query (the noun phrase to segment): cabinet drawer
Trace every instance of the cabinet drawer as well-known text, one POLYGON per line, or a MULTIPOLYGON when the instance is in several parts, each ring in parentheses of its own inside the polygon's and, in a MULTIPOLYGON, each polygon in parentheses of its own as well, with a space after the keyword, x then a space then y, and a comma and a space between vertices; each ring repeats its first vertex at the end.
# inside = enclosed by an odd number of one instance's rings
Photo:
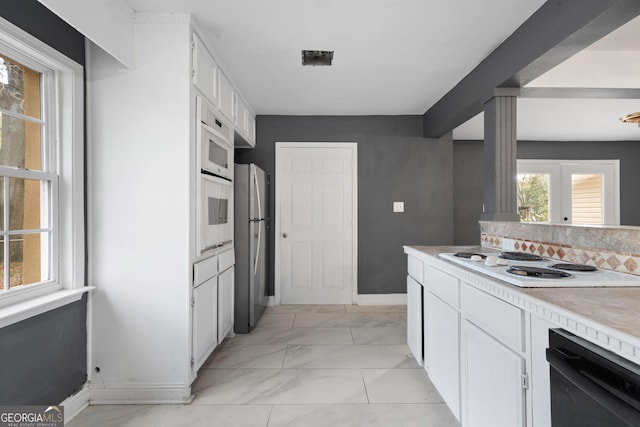
POLYGON ((218 272, 222 272, 226 270, 230 267, 235 264, 234 249, 229 250, 218 254, 218 272))
POLYGON ((462 307, 463 315, 471 321, 507 346, 517 351, 524 351, 523 331, 524 323, 522 310, 512 305, 475 288, 465 283, 462 289, 462 307))
POLYGON ((214 256, 194 264, 194 281, 193 285, 196 286, 217 275, 218 271, 218 256, 214 256))
POLYGON ((410 255, 408 255, 408 274, 415 280, 420 284, 424 284, 424 279, 423 275, 424 269, 422 260, 421 260, 410 255))
POLYGON ((460 288, 459 285, 459 279, 448 274, 432 266, 427 266, 427 278, 426 285, 430 291, 441 298, 445 301, 457 308, 460 306, 459 301, 460 288))

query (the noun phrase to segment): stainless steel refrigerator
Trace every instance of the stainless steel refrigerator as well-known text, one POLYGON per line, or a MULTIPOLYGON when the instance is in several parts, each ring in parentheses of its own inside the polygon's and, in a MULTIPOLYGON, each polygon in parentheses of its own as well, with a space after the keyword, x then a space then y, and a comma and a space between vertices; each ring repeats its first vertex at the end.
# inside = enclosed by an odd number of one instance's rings
POLYGON ((235 205, 234 224, 235 257, 236 255, 235 277, 234 332, 239 333, 248 333, 254 328, 266 306, 267 296, 267 256, 266 252, 269 221, 268 216, 268 177, 266 173, 254 164, 236 164, 234 178, 234 201, 235 205))

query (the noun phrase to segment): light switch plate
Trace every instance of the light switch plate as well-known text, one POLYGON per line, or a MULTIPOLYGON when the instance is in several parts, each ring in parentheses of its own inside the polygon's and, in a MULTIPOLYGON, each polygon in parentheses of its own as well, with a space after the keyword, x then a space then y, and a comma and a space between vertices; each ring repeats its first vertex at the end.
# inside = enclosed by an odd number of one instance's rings
POLYGON ((393 212, 396 213, 400 212, 404 212, 404 202, 393 202, 393 212))

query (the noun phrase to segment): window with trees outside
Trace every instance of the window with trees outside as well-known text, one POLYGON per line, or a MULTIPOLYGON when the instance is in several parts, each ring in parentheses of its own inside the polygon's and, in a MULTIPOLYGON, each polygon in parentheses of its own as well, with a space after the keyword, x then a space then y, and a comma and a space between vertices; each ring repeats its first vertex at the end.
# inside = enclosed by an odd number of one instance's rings
POLYGON ((0 53, 0 209, 0 274, 3 284, 2 289, 6 290, 51 280, 51 213, 53 190, 56 176, 50 172, 50 163, 44 157, 47 151, 43 146, 43 129, 46 125, 42 112, 43 99, 42 86, 43 74, 0 53))
POLYGON ((83 71, 82 66, 6 21, 0 18, 0 327, 78 299, 84 289, 84 186, 83 71), (20 306, 20 310, 3 310, 9 305, 31 301, 20 306))
POLYGON ((619 225, 619 160, 517 160, 517 203, 521 221, 526 222, 546 222, 580 224, 596 224, 619 225))

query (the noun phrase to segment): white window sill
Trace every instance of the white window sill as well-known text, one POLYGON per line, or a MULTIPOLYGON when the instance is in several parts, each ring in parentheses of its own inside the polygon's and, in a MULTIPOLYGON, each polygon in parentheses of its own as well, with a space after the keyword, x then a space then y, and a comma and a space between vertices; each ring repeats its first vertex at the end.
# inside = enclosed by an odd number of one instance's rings
POLYGON ((93 290, 96 286, 86 286, 75 289, 65 289, 56 291, 46 295, 34 298, 15 304, 5 307, 0 308, 0 329, 8 326, 71 303, 80 300, 83 294, 93 290))

